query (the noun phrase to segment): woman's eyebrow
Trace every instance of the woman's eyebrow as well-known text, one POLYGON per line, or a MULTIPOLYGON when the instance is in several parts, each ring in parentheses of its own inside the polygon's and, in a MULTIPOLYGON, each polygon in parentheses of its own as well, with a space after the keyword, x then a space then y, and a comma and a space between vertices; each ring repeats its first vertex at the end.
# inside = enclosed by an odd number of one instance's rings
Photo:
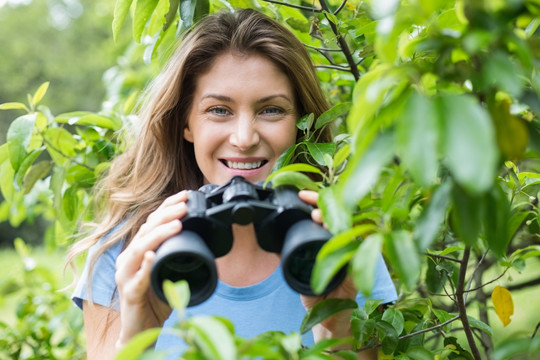
POLYGON ((233 99, 230 97, 224 95, 216 94, 207 94, 202 97, 201 100, 207 99, 214 99, 222 101, 231 102, 233 102, 233 99))
POLYGON ((292 103, 292 101, 290 97, 284 94, 274 94, 276 95, 271 95, 260 99, 256 102, 259 103, 263 103, 272 100, 276 98, 282 98, 291 103, 292 103))

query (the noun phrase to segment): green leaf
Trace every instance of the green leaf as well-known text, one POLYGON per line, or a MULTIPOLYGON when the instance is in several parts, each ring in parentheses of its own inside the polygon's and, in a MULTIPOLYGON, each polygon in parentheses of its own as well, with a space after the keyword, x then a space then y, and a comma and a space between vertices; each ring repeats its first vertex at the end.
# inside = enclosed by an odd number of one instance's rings
POLYGON ((444 162, 456 180, 460 184, 468 191, 476 194, 484 192, 491 187, 496 176, 497 164, 499 155, 493 125, 488 114, 473 97, 465 95, 447 95, 438 99, 439 109, 439 116, 442 120, 444 133, 442 148, 444 162))
POLYGON ((400 150, 404 168, 410 172, 414 180, 423 186, 428 186, 434 182, 436 178, 438 169, 438 158, 437 149, 439 136, 444 136, 441 131, 437 115, 437 108, 435 102, 418 93, 414 92, 408 98, 400 117, 397 120, 397 143, 400 150))
POLYGON ((125 21, 127 15, 131 6, 133 0, 116 0, 114 10, 114 15, 112 25, 112 29, 114 41, 117 42, 120 31, 125 21))
POLYGON ((37 106, 47 92, 49 86, 49 82, 42 83, 32 98, 32 103, 34 107, 37 106))
POLYGON ((431 352, 426 349, 422 347, 414 347, 407 349, 406 353, 411 359, 416 360, 433 360, 434 356, 431 352))
POLYGON ((180 17, 183 23, 182 27, 186 29, 190 27, 203 16, 209 12, 209 4, 208 0, 180 0, 180 17))
POLYGON ((133 30, 133 37, 135 41, 140 42, 143 31, 149 19, 152 14, 158 3, 158 0, 136 0, 132 26, 133 30))
POLYGON ((318 206, 322 211, 324 219, 324 223, 328 226, 329 230, 332 234, 337 234, 349 230, 352 226, 352 218, 339 197, 337 193, 337 189, 336 185, 331 187, 325 187, 319 191, 318 206))
POLYGON ((404 230, 398 230, 388 234, 385 238, 385 253, 388 257, 392 266, 396 272, 400 280, 408 289, 412 289, 416 284, 419 278, 421 269, 421 264, 420 259, 410 233, 404 230))
POLYGON ((370 296, 375 279, 375 271, 377 263, 380 258, 380 254, 383 243, 383 236, 379 233, 375 233, 370 235, 362 241, 351 261, 352 276, 356 288, 366 296, 370 296))
POLYGON ((23 182, 24 177, 26 176, 27 172, 34 162, 44 150, 43 148, 33 150, 25 157, 15 175, 14 187, 18 190, 21 190, 23 182))
POLYGON ((195 316, 189 322, 189 330, 193 335, 195 343, 207 359, 226 360, 233 360, 237 359, 236 352, 236 347, 234 342, 234 338, 224 323, 213 317, 209 316, 195 316))
POLYGON ((480 330, 484 332, 490 336, 493 336, 493 332, 490 326, 483 322, 470 316, 467 316, 468 320, 471 326, 480 330))
POLYGON ((385 321, 381 320, 376 322, 376 326, 379 331, 379 334, 381 338, 381 347, 384 354, 390 354, 394 352, 397 346, 398 342, 398 335, 396 331, 391 325, 385 321))
POLYGON ((314 120, 314 115, 315 114, 311 113, 301 117, 297 122, 296 125, 299 130, 305 131, 311 128, 313 124, 314 120))
POLYGON ((12 168, 16 171, 18 170, 22 162, 26 156, 26 149, 28 146, 32 137, 36 117, 36 113, 20 116, 12 122, 7 133, 7 140, 9 152, 9 156, 12 168))
POLYGON ((494 86, 506 92, 516 98, 520 97, 525 85, 523 78, 523 69, 515 62, 510 59, 509 55, 499 50, 496 50, 486 57, 484 66, 482 67, 483 71, 483 81, 488 85, 494 86))
POLYGON ((308 310, 303 320, 300 331, 303 334, 312 329, 316 325, 334 315, 342 311, 350 309, 354 309, 358 307, 356 300, 348 299, 328 298, 321 301, 308 310))
POLYGON ((190 299, 190 292, 188 283, 184 280, 174 283, 169 280, 165 280, 162 285, 164 294, 170 306, 177 310, 181 319, 183 317, 184 311, 188 304, 190 299))
POLYGON ((96 114, 91 112, 79 111, 75 112, 65 113, 57 116, 54 121, 58 123, 66 123, 70 125, 89 126, 96 126, 102 128, 114 130, 118 130, 122 124, 118 124, 110 118, 105 116, 96 114))
POLYGON ((439 234, 444 223, 448 209, 452 184, 450 181, 446 181, 436 188, 431 197, 428 204, 418 219, 413 232, 413 237, 418 249, 421 250, 428 249, 439 234))
POLYGON ((78 142, 70 132, 63 128, 54 128, 50 127, 45 131, 44 138, 47 140, 46 145, 49 152, 55 161, 59 163, 65 162, 65 157, 71 157, 75 156, 76 151, 75 150, 78 144, 78 142))
POLYGON ((147 33, 152 36, 159 34, 163 29, 167 20, 166 17, 169 12, 170 8, 169 8, 171 4, 169 0, 158 0, 158 4, 156 5, 155 9, 150 18, 147 29, 147 33))
POLYGON ((358 246, 359 242, 341 234, 326 242, 317 255, 316 261, 313 268, 311 283, 311 287, 316 294, 322 293, 327 286, 337 273, 349 262, 358 246))
POLYGON ((352 107, 352 103, 348 102, 343 102, 345 103, 340 103, 336 105, 319 116, 315 124, 315 129, 319 129, 341 116, 345 115, 352 107))
POLYGON ((170 0, 169 3, 169 10, 167 14, 165 16, 166 21, 163 27, 163 31, 166 31, 170 26, 173 22, 176 17, 179 8, 180 0, 170 0))
POLYGON ((279 171, 279 172, 272 174, 271 178, 268 178, 266 182, 271 181, 273 187, 284 185, 293 185, 300 189, 306 189, 316 191, 318 190, 318 185, 311 179, 306 175, 302 173, 294 171, 279 171))
POLYGON ((6 103, 0 104, 0 110, 24 110, 28 111, 28 110, 25 104, 17 102, 10 102, 6 103))
POLYGON ((390 324, 395 330, 398 336, 401 334, 404 328, 404 324, 405 320, 403 314, 398 310, 394 308, 389 308, 385 310, 383 314, 382 319, 383 320, 390 324))
POLYGON ((162 329, 160 328, 151 328, 153 329, 148 329, 136 335, 129 341, 127 345, 118 352, 115 357, 116 360, 135 360, 139 359, 146 349, 152 345, 156 341, 160 334, 162 329))
POLYGON ((371 319, 351 319, 351 330, 353 333, 355 339, 359 346, 361 346, 369 340, 373 336, 375 332, 376 324, 375 320, 371 319))
POLYGON ((477 241, 479 236, 482 223, 482 214, 484 197, 470 195, 458 186, 454 186, 452 193, 453 207, 451 213, 451 227, 459 239, 469 246, 473 246, 477 241))
POLYGON ((326 165, 325 158, 324 160, 326 154, 333 156, 336 146, 334 143, 319 143, 305 142, 306 145, 310 154, 317 163, 321 165, 326 165))
POLYGON ((351 148, 349 144, 345 144, 345 145, 338 149, 334 156, 333 162, 334 170, 338 170, 339 167, 346 161, 349 156, 351 152, 351 148))
POLYGON ((44 160, 34 164, 32 166, 28 172, 25 176, 22 183, 23 185, 23 193, 28 194, 38 180, 42 179, 49 174, 53 164, 51 161, 44 160))
POLYGON ((347 169, 342 176, 344 180, 341 184, 341 196, 348 207, 354 209, 359 201, 369 192, 371 188, 376 182, 383 168, 393 158, 394 150, 394 136, 390 133, 384 133, 376 139, 362 156, 353 156, 347 169))
POLYGON ((499 258, 506 254, 506 250, 510 241, 509 230, 509 220, 511 216, 510 209, 510 203, 504 191, 496 184, 486 196, 485 212, 484 219, 484 232, 485 238, 489 247, 499 258))

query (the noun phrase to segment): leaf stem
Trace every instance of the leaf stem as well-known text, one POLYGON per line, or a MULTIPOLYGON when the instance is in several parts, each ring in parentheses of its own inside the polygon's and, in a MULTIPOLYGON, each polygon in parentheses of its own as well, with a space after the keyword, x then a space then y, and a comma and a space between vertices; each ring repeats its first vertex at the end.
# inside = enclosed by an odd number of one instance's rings
POLYGON ((291 4, 284 2, 273 0, 262 0, 265 2, 281 5, 297 9, 309 11, 317 13, 321 13, 323 10, 314 7, 310 7, 299 5, 291 4))

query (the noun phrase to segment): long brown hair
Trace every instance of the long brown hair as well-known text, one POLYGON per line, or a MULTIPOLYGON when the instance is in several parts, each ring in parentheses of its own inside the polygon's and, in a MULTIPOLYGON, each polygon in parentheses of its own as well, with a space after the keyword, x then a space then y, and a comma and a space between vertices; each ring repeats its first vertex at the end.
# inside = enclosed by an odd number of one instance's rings
MULTIPOLYGON (((317 117, 329 108, 309 56, 302 43, 287 29, 276 21, 254 10, 244 9, 231 13, 220 13, 207 16, 186 34, 167 64, 148 89, 139 113, 140 129, 128 150, 114 160, 108 173, 96 186, 96 203, 101 205, 101 211, 92 234, 76 243, 69 252, 68 263, 76 256, 84 252, 106 234, 111 232, 97 251, 92 261, 91 270, 97 258, 113 245, 125 239, 127 245, 148 217, 165 198, 181 190, 199 188, 203 183, 203 177, 196 163, 192 144, 183 139, 183 134, 191 104, 197 78, 210 68, 215 58, 227 51, 244 54, 259 54, 265 56, 278 65, 289 78, 296 93, 297 105, 300 116, 312 113, 317 117)), ((330 141, 330 136, 326 131, 319 136, 319 141, 330 141)))

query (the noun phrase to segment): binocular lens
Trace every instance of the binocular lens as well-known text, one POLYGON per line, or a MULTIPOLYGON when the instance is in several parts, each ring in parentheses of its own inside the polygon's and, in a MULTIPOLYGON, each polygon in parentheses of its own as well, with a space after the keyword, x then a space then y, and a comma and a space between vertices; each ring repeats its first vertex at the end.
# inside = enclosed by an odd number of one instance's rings
POLYGON ((152 271, 152 284, 156 293, 166 303, 166 299, 163 293, 162 286, 163 281, 167 279, 176 282, 182 280, 187 280, 191 294, 188 306, 194 306, 206 300, 214 291, 217 285, 217 273, 213 255, 204 242, 196 233, 189 231, 184 231, 165 242, 157 251, 152 271))
MULTIPOLYGON (((285 278, 291 288, 300 293, 306 295, 316 295, 311 287, 311 276, 318 252, 322 247, 330 238, 331 234, 311 220, 302 220, 293 225, 287 233, 284 241, 282 253, 282 265, 285 278)), ((344 267, 339 271, 329 283, 322 294, 327 294, 336 288, 343 280, 346 275, 346 268, 344 267)))

